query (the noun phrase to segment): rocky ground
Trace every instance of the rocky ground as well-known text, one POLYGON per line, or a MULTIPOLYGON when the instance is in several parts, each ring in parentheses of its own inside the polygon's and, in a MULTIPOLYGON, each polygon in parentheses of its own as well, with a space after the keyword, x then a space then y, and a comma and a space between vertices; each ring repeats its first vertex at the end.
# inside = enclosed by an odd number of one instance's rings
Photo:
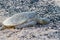
POLYGON ((38 26, 38 24, 34 26, 30 27, 28 27, 20 29, 11 29, 0 30, 0 35, 0 40, 60 40, 60 4, 59 6, 60 1, 58 0, 0 0, 0 29, 1 29, 2 26, 2 22, 9 17, 10 17, 15 14, 17 13, 29 11, 36 11, 40 14, 38 16, 42 17, 46 17, 50 19, 50 23, 45 25, 41 25, 39 24, 38 26))

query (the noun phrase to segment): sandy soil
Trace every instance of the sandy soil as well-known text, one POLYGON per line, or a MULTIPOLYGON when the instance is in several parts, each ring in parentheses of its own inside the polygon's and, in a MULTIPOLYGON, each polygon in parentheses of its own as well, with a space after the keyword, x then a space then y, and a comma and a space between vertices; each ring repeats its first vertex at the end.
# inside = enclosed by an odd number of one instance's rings
POLYGON ((3 21, 9 17, 10 17, 15 14, 18 13, 28 11, 37 11, 38 12, 40 17, 46 17, 50 19, 51 19, 50 23, 45 25, 37 25, 32 27, 28 27, 20 29, 11 29, 0 30, 0 34, 0 40, 60 40, 60 8, 59 4, 60 2, 59 2, 56 0, 20 0, 22 1, 18 0, 12 0, 14 1, 10 0, 3 0, 5 1, 1 0, 0 1, 0 29, 1 29, 2 25, 3 27, 2 23, 3 21))

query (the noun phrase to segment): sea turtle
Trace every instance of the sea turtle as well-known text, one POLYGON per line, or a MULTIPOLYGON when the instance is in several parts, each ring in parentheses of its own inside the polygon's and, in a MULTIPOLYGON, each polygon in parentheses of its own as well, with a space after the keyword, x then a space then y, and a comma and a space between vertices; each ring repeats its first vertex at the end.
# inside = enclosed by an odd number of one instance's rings
POLYGON ((38 13, 34 11, 30 12, 24 12, 16 14, 6 19, 2 24, 4 25, 3 28, 15 28, 16 25, 21 25, 19 26, 20 28, 25 26, 35 25, 37 22, 41 24, 47 24, 49 21, 49 19, 44 18, 40 18, 36 15, 38 15, 38 13), (21 26, 22 27, 20 27, 20 26, 21 26))

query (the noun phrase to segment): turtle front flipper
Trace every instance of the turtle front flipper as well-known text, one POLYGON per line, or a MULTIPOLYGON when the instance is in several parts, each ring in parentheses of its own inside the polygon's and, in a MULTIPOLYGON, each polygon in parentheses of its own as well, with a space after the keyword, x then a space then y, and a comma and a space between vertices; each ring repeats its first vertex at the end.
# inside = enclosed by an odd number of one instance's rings
POLYGON ((16 28, 20 28, 18 29, 28 27, 35 26, 37 22, 35 21, 31 21, 27 22, 23 24, 17 26, 16 28))

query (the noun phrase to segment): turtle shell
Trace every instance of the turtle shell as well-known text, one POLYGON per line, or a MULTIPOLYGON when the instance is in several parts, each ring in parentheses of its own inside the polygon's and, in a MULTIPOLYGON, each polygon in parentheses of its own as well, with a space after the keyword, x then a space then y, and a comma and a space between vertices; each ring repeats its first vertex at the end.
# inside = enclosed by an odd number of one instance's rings
POLYGON ((28 20, 34 18, 37 14, 37 13, 33 11, 34 12, 24 12, 16 14, 6 19, 2 24, 6 26, 14 26, 20 24, 22 24, 28 20))

